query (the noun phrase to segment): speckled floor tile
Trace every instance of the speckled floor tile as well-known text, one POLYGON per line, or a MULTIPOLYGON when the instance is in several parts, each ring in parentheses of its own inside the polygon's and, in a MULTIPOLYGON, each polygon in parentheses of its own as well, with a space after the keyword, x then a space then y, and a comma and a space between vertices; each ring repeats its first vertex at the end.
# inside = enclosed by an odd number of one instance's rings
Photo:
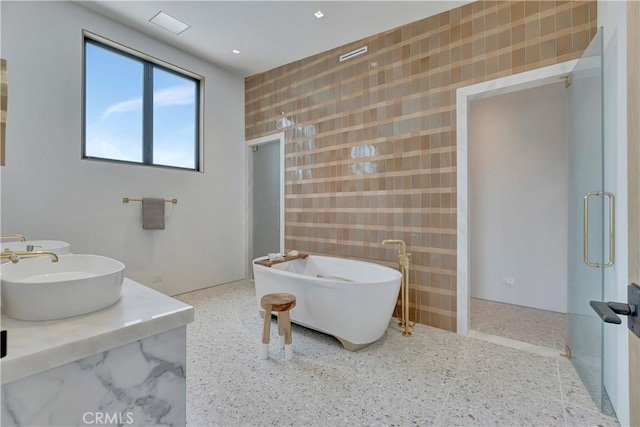
POLYGON ((507 338, 488 334, 475 330, 469 330, 468 337, 492 343, 503 346, 508 347, 527 352, 549 357, 555 357, 559 356, 561 352, 554 348, 549 348, 507 338))
POLYGON ((570 360, 560 358, 557 360, 560 380, 563 398, 566 403, 592 411, 598 411, 597 407, 578 375, 570 360))
POLYGON ((434 425, 439 426, 466 426, 470 425, 485 426, 565 426, 562 402, 539 394, 533 394, 505 381, 500 388, 482 382, 466 383, 464 379, 460 379, 450 394, 447 401, 434 425))
MULTIPOLYGON (((279 348, 275 318, 272 323, 269 359, 260 361, 257 356, 262 327, 252 282, 242 281, 181 295, 177 298, 195 307, 195 322, 187 327, 187 422, 189 426, 240 426, 257 425, 302 426, 474 425, 564 425, 565 417, 589 423, 597 420, 591 413, 580 415, 580 406, 565 408, 560 392, 558 368, 554 357, 543 357, 477 340, 422 325, 415 325, 412 337, 403 337, 395 321, 391 323, 384 336, 374 344, 357 352, 347 352, 335 338, 294 324, 292 328, 294 360, 285 362, 283 349, 279 348)), ((586 393, 566 368, 567 381, 576 389, 566 393, 570 397, 586 393)), ((575 397, 575 405, 582 403, 575 397)))
POLYGON ((482 384, 486 387, 498 389, 508 383, 508 389, 545 395, 556 400, 560 400, 560 386, 557 367, 555 358, 537 355, 483 341, 475 341, 470 350, 468 358, 458 376, 458 383, 469 384, 482 384))
POLYGON ((540 346, 564 350, 566 339, 566 314, 526 307, 475 298, 471 298, 471 328, 489 334, 499 336, 540 346))
POLYGON ((599 427, 620 426, 620 424, 616 418, 607 416, 595 411, 590 411, 578 406, 566 404, 564 410, 567 427, 585 427, 590 426, 599 427))

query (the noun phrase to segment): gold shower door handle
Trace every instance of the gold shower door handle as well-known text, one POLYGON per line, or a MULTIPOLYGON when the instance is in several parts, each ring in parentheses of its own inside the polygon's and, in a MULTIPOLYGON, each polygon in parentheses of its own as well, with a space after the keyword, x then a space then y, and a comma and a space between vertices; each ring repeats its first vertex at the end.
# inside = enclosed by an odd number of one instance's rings
POLYGON ((615 261, 615 196, 610 192, 603 192, 596 191, 586 193, 583 198, 583 245, 584 249, 583 254, 583 262, 589 266, 598 268, 603 266, 606 267, 610 267, 614 265, 615 261), (589 245, 588 241, 589 223, 589 198, 592 196, 599 196, 604 195, 609 198, 609 256, 607 264, 602 265, 598 263, 592 263, 589 259, 589 245))
POLYGON ((587 192, 583 197, 583 261, 587 266, 593 267, 600 268, 602 264, 596 263, 592 263, 589 259, 589 208, 589 198, 593 196, 598 196, 602 194, 601 192, 597 191, 587 192))
POLYGON ((603 266, 608 267, 614 266, 615 261, 615 195, 609 192, 604 192, 604 195, 609 198, 609 257, 608 262, 603 266))

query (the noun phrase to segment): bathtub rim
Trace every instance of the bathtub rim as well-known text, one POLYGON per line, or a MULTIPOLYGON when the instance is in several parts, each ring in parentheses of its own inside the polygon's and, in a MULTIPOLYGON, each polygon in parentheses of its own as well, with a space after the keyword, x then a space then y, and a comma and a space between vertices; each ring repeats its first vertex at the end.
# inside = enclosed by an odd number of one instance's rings
MULTIPOLYGON (((286 277, 297 278, 304 278, 307 280, 311 280, 326 284, 346 285, 344 284, 355 285, 365 284, 368 285, 383 285, 391 281, 394 281, 398 279, 402 280, 402 276, 399 270, 383 265, 368 261, 364 261, 355 259, 321 255, 314 255, 310 254, 304 260, 321 258, 322 259, 335 259, 343 261, 346 261, 357 264, 364 264, 377 268, 390 270, 395 276, 385 280, 369 281, 353 281, 347 282, 340 280, 335 280, 327 278, 316 277, 303 274, 289 272, 278 268, 268 267, 254 263, 257 261, 268 259, 267 256, 258 257, 252 261, 253 268, 264 271, 274 271, 274 274, 280 274, 286 277)), ((303 261, 302 259, 295 259, 290 261, 285 261, 288 263, 298 261, 298 260, 303 261)))

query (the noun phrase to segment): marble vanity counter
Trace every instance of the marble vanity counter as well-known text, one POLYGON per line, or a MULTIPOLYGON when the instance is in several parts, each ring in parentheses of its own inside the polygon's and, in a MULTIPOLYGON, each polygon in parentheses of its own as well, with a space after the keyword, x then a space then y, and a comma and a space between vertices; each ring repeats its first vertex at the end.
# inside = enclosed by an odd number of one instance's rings
POLYGON ((194 315, 192 307, 129 279, 124 279, 121 300, 114 305, 98 312, 66 319, 40 322, 31 322, 15 320, 3 314, 1 318, 2 329, 8 330, 8 345, 7 356, 0 360, 1 383, 4 384, 105 351, 150 337, 185 325, 193 321, 194 315))

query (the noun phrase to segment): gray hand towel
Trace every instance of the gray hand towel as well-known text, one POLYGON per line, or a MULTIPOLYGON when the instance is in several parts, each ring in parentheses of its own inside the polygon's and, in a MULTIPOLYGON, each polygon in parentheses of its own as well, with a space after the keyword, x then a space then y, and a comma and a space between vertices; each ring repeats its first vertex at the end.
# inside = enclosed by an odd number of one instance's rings
POLYGON ((165 200, 158 198, 142 198, 142 211, 143 229, 148 230, 165 230, 165 200))

